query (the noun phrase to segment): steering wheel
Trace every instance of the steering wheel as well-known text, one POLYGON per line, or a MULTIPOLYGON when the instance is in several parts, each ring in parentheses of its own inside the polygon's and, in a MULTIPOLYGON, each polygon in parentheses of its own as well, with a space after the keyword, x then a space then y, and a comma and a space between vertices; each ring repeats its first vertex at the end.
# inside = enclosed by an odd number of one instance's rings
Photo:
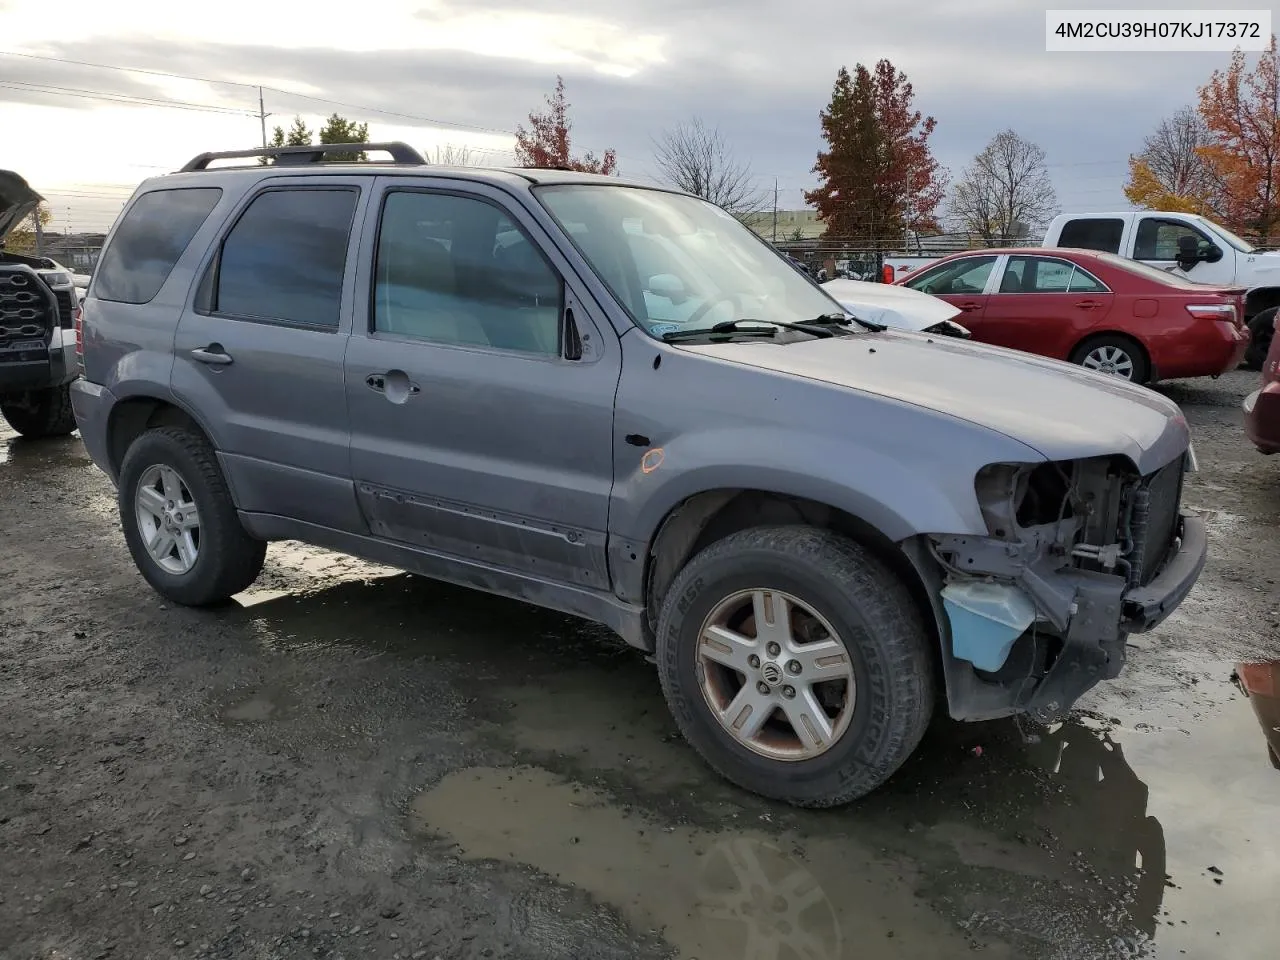
POLYGON ((718 297, 720 298, 711 299, 695 310, 684 322, 684 324, 692 324, 701 319, 715 307, 723 303, 727 302, 736 308, 737 304, 737 299, 733 296, 718 297))

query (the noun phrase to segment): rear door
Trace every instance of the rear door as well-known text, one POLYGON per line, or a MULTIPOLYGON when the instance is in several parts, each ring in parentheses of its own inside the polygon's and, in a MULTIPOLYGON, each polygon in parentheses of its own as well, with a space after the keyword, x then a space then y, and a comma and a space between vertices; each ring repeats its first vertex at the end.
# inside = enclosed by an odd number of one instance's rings
POLYGON ((1072 349, 1091 329, 1101 324, 1113 307, 1114 295, 1097 278, 1071 261, 1055 257, 1028 254, 1008 256, 1002 267, 1000 282, 988 300, 982 329, 985 342, 1063 360, 1067 359, 1072 349))
POLYGON ((987 294, 1000 256, 991 254, 976 254, 951 260, 921 270, 902 282, 903 286, 939 297, 963 311, 954 320, 970 329, 978 341, 986 340, 981 334, 984 314, 988 300, 987 294))
POLYGON ((361 296, 346 362, 347 397, 352 421, 352 465, 360 502, 375 535, 527 575, 599 589, 609 587, 605 547, 613 469, 613 410, 621 366, 618 337, 596 309, 556 246, 518 202, 500 190, 479 183, 400 177, 383 179, 361 260, 361 296), (565 337, 570 315, 580 338, 565 337))
POLYGON ((221 459, 239 507, 245 511, 279 515, 353 532, 365 529, 356 505, 350 476, 349 431, 342 363, 349 334, 354 268, 355 229, 372 178, 335 176, 280 179, 261 183, 236 209, 207 258, 192 306, 184 311, 175 342, 172 386, 188 408, 217 424, 221 459))

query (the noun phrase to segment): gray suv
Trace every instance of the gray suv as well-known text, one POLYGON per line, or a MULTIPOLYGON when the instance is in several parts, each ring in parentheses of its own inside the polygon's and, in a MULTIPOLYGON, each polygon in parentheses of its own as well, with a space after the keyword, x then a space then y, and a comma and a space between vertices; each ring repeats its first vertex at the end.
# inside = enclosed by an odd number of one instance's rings
POLYGON ((403 143, 206 154, 139 187, 111 231, 83 311, 83 377, 72 386, 75 412, 87 450, 116 483, 124 536, 142 575, 165 597, 185 605, 214 605, 247 588, 261 572, 267 541, 294 539, 601 622, 655 658, 663 691, 684 737, 718 772, 747 789, 802 806, 838 805, 880 786, 916 748, 939 701, 953 718, 1060 717, 1087 689, 1122 669, 1127 635, 1158 625, 1193 587, 1207 555, 1204 522, 1179 510, 1184 473, 1195 461, 1178 407, 1154 392, 1065 364, 946 338, 892 331, 845 313, 823 290, 722 209, 682 193, 561 170, 432 167, 403 143), (391 162, 330 162, 340 148, 390 153, 391 162))

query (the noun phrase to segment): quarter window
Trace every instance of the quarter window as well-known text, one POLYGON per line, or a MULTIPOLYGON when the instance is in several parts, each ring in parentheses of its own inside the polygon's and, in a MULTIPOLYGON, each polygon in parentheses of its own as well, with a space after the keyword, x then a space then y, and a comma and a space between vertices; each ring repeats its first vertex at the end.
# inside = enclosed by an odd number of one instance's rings
POLYGON ((213 312, 230 316, 289 323, 325 329, 338 328, 349 238, 359 191, 348 188, 269 189, 251 202, 224 240, 216 270, 213 312))
POLYGON ((559 356, 563 292, 563 282, 527 234, 496 206, 480 199, 426 192, 396 191, 386 197, 379 234, 374 289, 373 330, 444 344, 487 347, 543 356, 559 356))
POLYGON ((222 196, 222 190, 218 188, 156 190, 145 194, 134 202, 114 232, 96 272, 94 295, 100 299, 135 304, 149 303, 156 296, 196 233, 206 220, 222 196))

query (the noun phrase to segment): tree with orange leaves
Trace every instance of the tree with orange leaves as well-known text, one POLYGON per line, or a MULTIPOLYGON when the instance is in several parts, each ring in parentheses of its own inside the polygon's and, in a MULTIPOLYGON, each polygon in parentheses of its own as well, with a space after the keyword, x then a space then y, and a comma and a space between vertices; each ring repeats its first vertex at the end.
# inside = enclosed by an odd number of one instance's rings
POLYGON ((1244 53, 1237 48, 1226 71, 1215 71, 1208 83, 1199 90, 1199 111, 1210 133, 1210 143, 1199 151, 1212 167, 1222 187, 1216 204, 1218 214, 1228 228, 1256 237, 1264 245, 1280 236, 1280 64, 1277 57, 1277 42, 1274 34, 1267 50, 1261 53, 1252 71, 1248 69, 1244 53))
POLYGON ((523 125, 517 126, 515 154, 518 166, 529 168, 566 168, 578 171, 610 175, 616 173, 617 161, 615 149, 607 149, 599 159, 589 152, 580 159, 572 158, 570 146, 571 121, 562 77, 558 76, 554 94, 546 96, 546 112, 532 112, 529 116, 530 129, 526 130, 523 125))
POLYGON ((813 171, 822 178, 819 187, 805 193, 806 202, 814 206, 825 227, 825 237, 867 245, 886 238, 898 244, 904 231, 937 229, 936 212, 943 198, 947 176, 933 156, 928 143, 937 121, 912 108, 914 92, 905 75, 885 59, 875 65, 874 72, 858 63, 852 75, 843 66, 838 72, 830 103, 820 116, 827 149, 819 153, 813 171))

